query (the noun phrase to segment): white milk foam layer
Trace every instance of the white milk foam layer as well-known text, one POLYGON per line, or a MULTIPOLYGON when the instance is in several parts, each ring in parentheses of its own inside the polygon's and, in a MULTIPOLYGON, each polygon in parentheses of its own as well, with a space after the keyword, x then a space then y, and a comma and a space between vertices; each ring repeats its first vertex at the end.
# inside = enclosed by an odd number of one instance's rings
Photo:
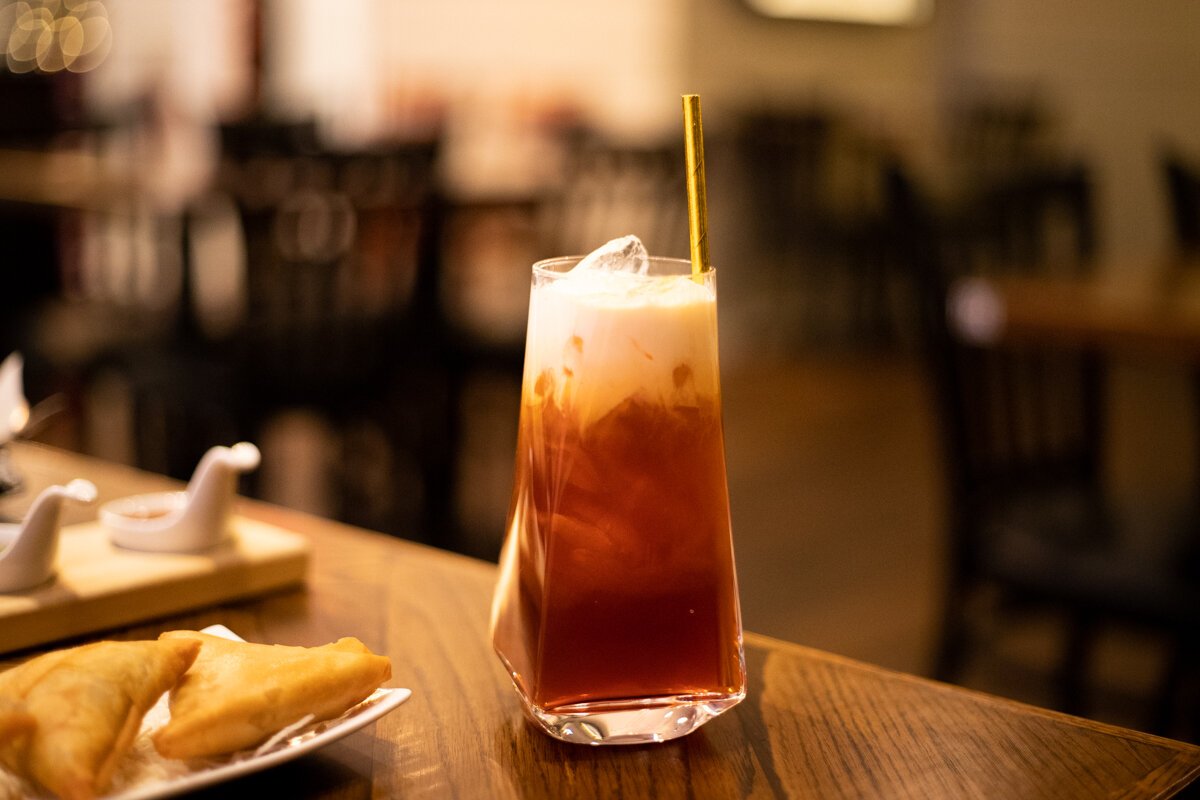
POLYGON ((702 285, 686 275, 651 276, 628 272, 591 269, 574 271, 555 278, 536 280, 531 295, 525 365, 526 399, 537 400, 536 387, 552 392, 559 406, 578 415, 582 425, 596 421, 630 396, 670 406, 696 406, 701 398, 715 400, 719 392, 716 300, 711 281, 702 285))

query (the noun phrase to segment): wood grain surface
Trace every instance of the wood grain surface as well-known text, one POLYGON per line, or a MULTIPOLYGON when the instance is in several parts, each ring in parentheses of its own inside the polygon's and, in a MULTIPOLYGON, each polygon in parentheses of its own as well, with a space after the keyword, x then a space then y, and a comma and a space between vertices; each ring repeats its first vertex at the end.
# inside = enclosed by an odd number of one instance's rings
POLYGON ((30 590, 0 595, 0 653, 46 643, 236 599, 246 598, 302 583, 307 569, 308 549, 306 537, 254 520, 236 517, 230 521, 231 541, 203 553, 153 553, 122 549, 112 544, 108 530, 97 521, 66 526, 62 530, 55 578, 30 590))
MULTIPOLYGON (((749 698, 685 739, 661 745, 591 748, 554 741, 524 722, 516 695, 487 642, 488 609, 496 570, 492 565, 248 500, 239 507, 244 515, 308 535, 312 548, 308 587, 112 632, 112 638, 147 638, 167 629, 223 623, 250 640, 314 646, 350 634, 393 659, 395 685, 413 688, 413 698, 392 715, 312 756, 200 795, 204 797, 261 796, 340 798, 542 797, 1053 798, 1146 798, 1171 796, 1200 776, 1200 748, 1047 711, 889 671, 796 645, 748 633, 749 698)), ((105 499, 164 487, 164 479, 49 449, 24 445, 15 454, 32 487, 80 476, 94 480, 105 499)), ((18 515, 30 493, 0 501, 0 514, 18 515)))

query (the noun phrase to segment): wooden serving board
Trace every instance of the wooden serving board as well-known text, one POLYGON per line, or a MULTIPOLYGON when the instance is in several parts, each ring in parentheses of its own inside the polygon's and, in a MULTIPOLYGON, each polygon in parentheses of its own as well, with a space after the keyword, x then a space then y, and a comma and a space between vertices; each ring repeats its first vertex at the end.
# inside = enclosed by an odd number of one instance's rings
POLYGON ((34 589, 15 593, 0 593, 0 653, 8 652, 258 594, 304 582, 310 547, 304 536, 270 525, 236 516, 231 521, 232 539, 216 549, 199 554, 169 554, 141 552, 119 548, 110 542, 108 530, 97 521, 63 528, 57 562, 57 577, 34 589))

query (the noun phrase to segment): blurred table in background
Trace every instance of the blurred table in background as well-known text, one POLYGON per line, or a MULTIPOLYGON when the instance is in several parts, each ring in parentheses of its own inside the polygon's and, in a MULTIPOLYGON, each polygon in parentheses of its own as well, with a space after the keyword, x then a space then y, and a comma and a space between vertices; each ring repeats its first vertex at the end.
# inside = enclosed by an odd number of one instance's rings
POLYGON ((123 203, 139 198, 147 190, 140 176, 114 168, 112 164, 92 154, 76 150, 51 151, 0 149, 0 201, 14 202, 76 210, 94 210, 111 212, 123 203))
POLYGON ((965 341, 982 344, 1004 341, 1079 348, 1091 348, 1138 355, 1163 355, 1190 361, 1200 359, 1200 263, 1173 263, 1152 273, 1162 276, 1152 281, 1119 281, 1090 276, 1074 278, 1014 275, 963 278, 951 286, 947 301, 950 322, 965 341))

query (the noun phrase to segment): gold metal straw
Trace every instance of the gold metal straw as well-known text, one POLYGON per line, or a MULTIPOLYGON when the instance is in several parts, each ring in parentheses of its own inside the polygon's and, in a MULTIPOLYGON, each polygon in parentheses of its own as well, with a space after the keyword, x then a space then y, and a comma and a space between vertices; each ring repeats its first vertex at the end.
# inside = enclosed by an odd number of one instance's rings
POLYGON ((687 187, 690 253, 693 277, 698 281, 700 273, 709 266, 707 205, 700 95, 690 94, 682 96, 683 106, 686 160, 687 166, 687 187))

